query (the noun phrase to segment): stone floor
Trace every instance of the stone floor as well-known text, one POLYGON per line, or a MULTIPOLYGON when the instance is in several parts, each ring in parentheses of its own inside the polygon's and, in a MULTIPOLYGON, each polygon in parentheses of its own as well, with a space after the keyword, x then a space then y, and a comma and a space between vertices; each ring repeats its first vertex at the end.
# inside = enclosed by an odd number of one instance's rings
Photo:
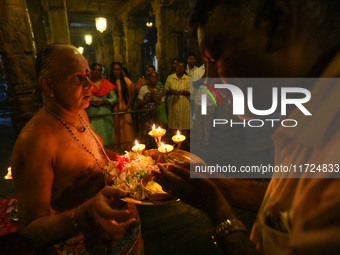
MULTIPOLYGON (((181 202, 177 202, 169 205, 151 206, 139 205, 138 208, 141 218, 142 224, 142 233, 144 241, 145 255, 157 255, 162 254, 167 255, 174 254, 179 255, 198 254, 221 254, 219 250, 211 245, 210 230, 212 226, 210 219, 202 212, 181 202)), ((0 134, 1 138, 0 155, 0 198, 15 195, 15 190, 12 181, 3 179, 9 165, 11 152, 16 138, 12 130, 10 119, 0 119, 0 134)), ((247 211, 235 209, 236 215, 250 228, 255 218, 255 214, 247 211)))

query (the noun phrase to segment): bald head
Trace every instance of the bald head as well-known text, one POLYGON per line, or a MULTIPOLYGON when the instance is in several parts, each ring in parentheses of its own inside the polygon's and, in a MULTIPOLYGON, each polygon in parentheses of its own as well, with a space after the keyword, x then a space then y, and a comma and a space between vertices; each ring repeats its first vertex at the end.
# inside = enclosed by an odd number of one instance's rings
POLYGON ((60 64, 53 61, 51 60, 60 60, 61 55, 58 53, 63 52, 74 52, 74 54, 82 54, 75 47, 71 45, 61 44, 51 44, 42 49, 37 55, 35 66, 36 77, 38 81, 41 75, 48 76, 52 78, 57 78, 55 77, 56 75, 52 72, 51 71, 51 65, 58 64, 60 64))

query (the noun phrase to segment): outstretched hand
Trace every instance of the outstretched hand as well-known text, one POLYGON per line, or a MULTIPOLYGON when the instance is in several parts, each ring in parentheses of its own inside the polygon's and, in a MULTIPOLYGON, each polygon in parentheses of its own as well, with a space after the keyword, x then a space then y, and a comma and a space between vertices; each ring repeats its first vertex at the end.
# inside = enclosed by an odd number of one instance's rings
POLYGON ((129 193, 119 189, 108 186, 106 186, 93 198, 92 205, 90 209, 90 213, 95 221, 101 228, 104 234, 107 239, 116 241, 121 239, 135 227, 137 223, 137 212, 135 207, 120 200, 120 198, 128 197, 129 193))
POLYGON ((161 185, 165 191, 176 197, 180 198, 184 202, 193 206, 206 212, 214 219, 218 221, 220 217, 226 217, 233 218, 234 215, 229 205, 213 182, 202 176, 195 176, 199 178, 190 178, 190 163, 180 163, 175 160, 175 164, 158 164, 160 171, 153 171, 152 173, 155 177, 155 181, 161 185))

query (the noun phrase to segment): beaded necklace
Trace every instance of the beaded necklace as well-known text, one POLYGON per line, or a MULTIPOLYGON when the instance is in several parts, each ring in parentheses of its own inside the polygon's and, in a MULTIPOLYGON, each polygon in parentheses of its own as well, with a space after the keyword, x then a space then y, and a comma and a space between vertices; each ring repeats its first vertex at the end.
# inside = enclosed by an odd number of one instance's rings
MULTIPOLYGON (((71 125, 76 128, 79 132, 83 133, 86 129, 86 127, 84 125, 78 126, 68 121, 63 119, 58 115, 56 113, 49 109, 45 106, 44 105, 44 109, 49 113, 60 120, 61 122, 65 122, 71 125)), ((81 121, 81 117, 79 113, 79 118, 81 121)))
MULTIPOLYGON (((56 113, 50 109, 43 105, 44 110, 59 120, 65 126, 67 130, 80 147, 83 149, 92 156, 95 160, 96 165, 101 169, 104 170, 104 168, 100 165, 98 160, 92 152, 82 143, 81 143, 79 139, 75 134, 70 128, 67 123, 69 123, 56 113)), ((106 165, 108 164, 110 160, 104 150, 98 139, 81 115, 82 114, 78 114, 79 117, 83 124, 85 124, 86 128, 84 126, 84 131, 80 131, 80 132, 84 132, 87 128, 90 132, 90 133, 94 139, 104 159, 105 159, 106 165)), ((79 131, 77 127, 75 128, 79 131)))

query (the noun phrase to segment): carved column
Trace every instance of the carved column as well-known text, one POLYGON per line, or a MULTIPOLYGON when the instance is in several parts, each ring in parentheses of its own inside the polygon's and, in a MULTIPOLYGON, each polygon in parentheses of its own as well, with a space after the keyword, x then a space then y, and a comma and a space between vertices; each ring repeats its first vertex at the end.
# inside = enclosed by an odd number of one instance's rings
POLYGON ((125 45, 124 34, 122 26, 118 19, 116 20, 114 24, 114 26, 112 26, 113 46, 114 50, 114 59, 112 59, 112 61, 119 62, 123 63, 125 58, 125 45))
POLYGON ((70 44, 70 33, 69 29, 67 12, 65 0, 31 0, 27 2, 30 19, 31 20, 34 34, 34 40, 36 44, 37 51, 44 47, 48 44, 55 43, 61 43, 70 44))
MULTIPOLYGON (((179 32, 171 32, 170 36, 169 49, 168 54, 171 59, 169 63, 171 64, 173 58, 178 57, 176 58, 181 58, 181 56, 179 56, 179 46, 178 48, 179 43, 179 39, 181 35, 181 33, 179 32)), ((169 71, 171 68, 171 66, 169 66, 169 71)))
POLYGON ((140 77, 144 74, 145 70, 145 67, 142 66, 142 44, 136 42, 135 45, 136 56, 135 69, 135 77, 136 77, 135 81, 137 82, 139 78, 140 77))
POLYGON ((145 20, 141 21, 139 21, 138 24, 142 24, 142 26, 138 27, 135 29, 136 37, 135 43, 136 59, 136 70, 137 79, 143 75, 146 67, 142 65, 142 50, 143 42, 145 38, 146 34, 146 27, 143 21, 145 20))
POLYGON ((0 0, 0 53, 2 56, 3 61, 8 84, 7 98, 12 121, 12 125, 16 133, 19 133, 22 128, 26 123, 36 112, 40 105, 35 104, 33 97, 33 91, 36 87, 35 71, 34 70, 35 52, 32 37, 32 31, 29 23, 29 19, 26 10, 26 3, 22 0, 0 0))
POLYGON ((156 58, 157 56, 158 64, 159 76, 160 80, 165 81, 169 72, 171 68, 171 59, 173 56, 168 50, 169 45, 171 45, 171 38, 170 34, 171 28, 170 24, 171 24, 173 17, 173 11, 170 9, 163 6, 163 0, 154 0, 152 5, 153 11, 155 15, 155 21, 157 29, 156 58))
MULTIPOLYGON (((114 56, 113 37, 111 31, 112 30, 108 30, 96 37, 97 39, 97 44, 96 42, 97 47, 96 49, 97 53, 97 57, 96 62, 100 63, 105 69, 105 78, 109 79, 110 73, 110 65, 114 60, 114 56)), ((108 23, 111 24, 113 20, 108 20, 108 23)))
POLYGON ((145 37, 145 31, 142 27, 138 27, 137 24, 141 24, 136 17, 129 17, 124 25, 125 40, 126 50, 126 64, 131 76, 132 80, 136 81, 139 77, 143 71, 141 64, 141 48, 143 41, 145 37))
POLYGON ((70 44, 70 35, 68 21, 66 4, 65 0, 47 0, 48 4, 49 16, 49 21, 51 32, 50 36, 48 39, 48 44, 53 43, 61 43, 70 44))
POLYGON ((29 0, 31 1, 26 1, 28 9, 34 35, 34 40, 37 51, 38 53, 40 49, 41 49, 47 45, 47 39, 45 27, 48 24, 47 19, 48 15, 47 14, 47 8, 45 2, 46 1, 38 0, 29 0))
POLYGON ((135 72, 135 66, 136 58, 134 46, 135 40, 135 33, 134 29, 135 25, 132 17, 129 17, 124 24, 125 43, 126 47, 125 56, 125 64, 130 73, 134 80, 136 75, 135 72))

